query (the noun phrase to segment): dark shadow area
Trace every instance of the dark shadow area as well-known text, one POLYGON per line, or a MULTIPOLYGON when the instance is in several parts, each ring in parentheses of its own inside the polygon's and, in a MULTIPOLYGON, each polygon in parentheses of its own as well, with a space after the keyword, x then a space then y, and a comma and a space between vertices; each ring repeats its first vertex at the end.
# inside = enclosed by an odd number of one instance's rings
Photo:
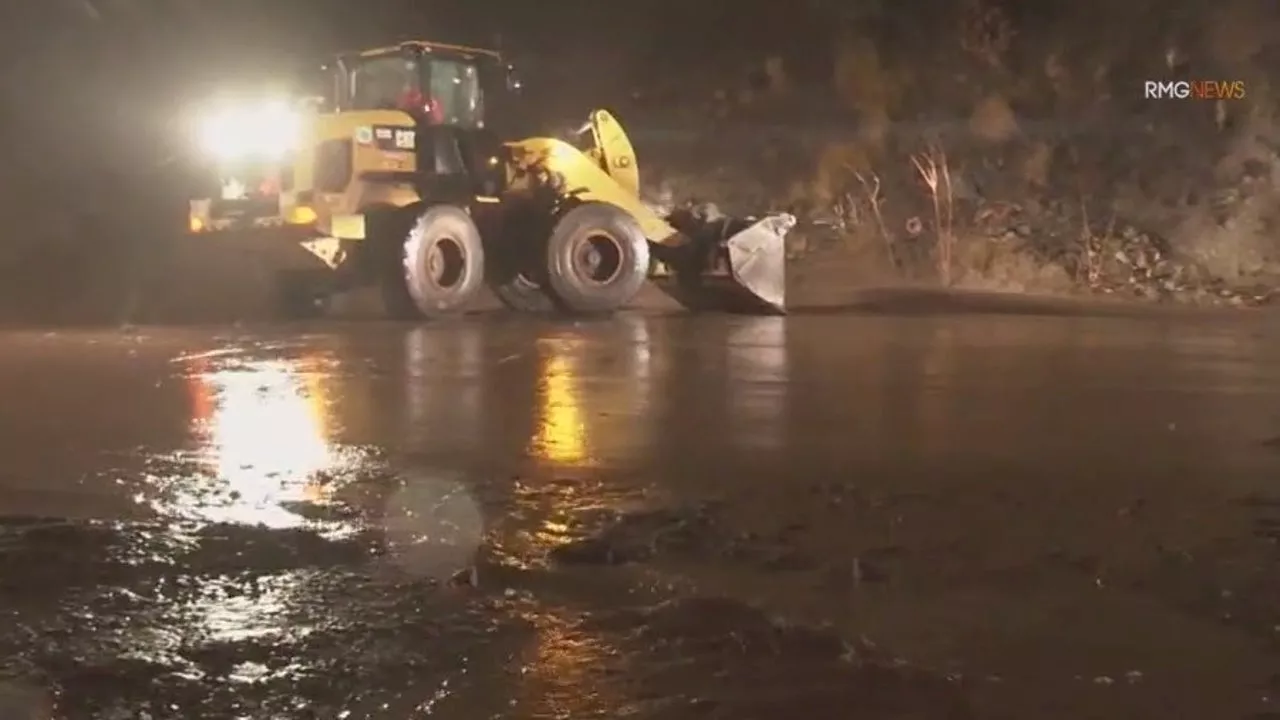
POLYGON ((973 314, 1094 317, 1183 318, 1223 317, 1231 311, 1219 308, 1142 304, 1117 300, 1060 297, 1002 292, 969 291, 922 287, 910 287, 856 289, 849 293, 847 300, 832 304, 796 304, 789 312, 790 316, 837 315, 849 313, 866 313, 892 315, 928 315, 973 314))

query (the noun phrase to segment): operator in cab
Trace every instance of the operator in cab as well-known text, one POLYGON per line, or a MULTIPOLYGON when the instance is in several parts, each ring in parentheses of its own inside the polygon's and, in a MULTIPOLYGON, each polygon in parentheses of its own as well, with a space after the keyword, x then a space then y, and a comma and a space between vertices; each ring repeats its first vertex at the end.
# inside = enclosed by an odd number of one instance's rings
POLYGON ((416 84, 406 83, 399 96, 396 103, 396 108, 404 111, 413 116, 423 115, 433 124, 438 125, 444 122, 442 104, 436 99, 424 93, 416 84))

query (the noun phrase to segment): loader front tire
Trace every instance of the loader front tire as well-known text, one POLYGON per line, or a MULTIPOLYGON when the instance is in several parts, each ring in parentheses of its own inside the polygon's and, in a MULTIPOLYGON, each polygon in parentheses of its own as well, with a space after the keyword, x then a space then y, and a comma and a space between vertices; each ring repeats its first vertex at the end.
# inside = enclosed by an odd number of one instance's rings
POLYGON ((612 312, 622 307, 637 294, 645 282, 650 263, 650 250, 648 242, 636 220, 621 208, 607 203, 590 202, 575 207, 563 215, 556 224, 547 243, 548 284, 552 295, 563 309, 573 313, 590 314, 612 312))
POLYGON ((403 308, 403 297, 399 303, 388 303, 388 311, 402 315, 405 309, 414 309, 422 317, 438 317, 462 313, 484 286, 484 251, 480 232, 469 214, 461 207, 450 205, 436 205, 427 208, 417 217, 404 241, 401 257, 403 287, 413 307, 403 308))

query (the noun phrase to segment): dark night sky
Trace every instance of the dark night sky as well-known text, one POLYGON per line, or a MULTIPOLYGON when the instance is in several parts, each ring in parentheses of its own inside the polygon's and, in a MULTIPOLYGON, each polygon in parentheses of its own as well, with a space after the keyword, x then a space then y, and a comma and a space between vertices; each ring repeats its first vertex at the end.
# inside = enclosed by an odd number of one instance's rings
POLYGON ((242 56, 265 58, 305 51, 323 51, 422 36, 489 45, 498 35, 516 53, 572 54, 589 50, 598 54, 715 52, 717 46, 745 43, 757 45, 782 36, 779 23, 791 15, 785 3, 756 2, 714 3, 682 3, 669 0, 612 3, 587 0, 453 0, 449 2, 418 0, 41 0, 37 2, 9 2, 0 11, 0 32, 7 57, 42 55, 64 42, 97 46, 122 43, 134 54, 184 50, 208 58, 242 56))
POLYGON ((0 151, 11 165, 47 164, 48 148, 38 150, 25 139, 38 133, 58 133, 62 137, 99 138, 88 158, 81 148, 76 151, 84 166, 128 164, 140 155, 157 158, 171 151, 174 125, 184 110, 219 87, 284 79, 291 65, 322 53, 416 38, 489 45, 501 38, 503 50, 523 68, 530 86, 576 98, 565 107, 608 102, 626 94, 639 82, 752 59, 759 62, 776 47, 803 45, 811 28, 793 27, 793 5, 762 0, 732 3, 693 3, 662 0, 604 2, 593 0, 38 0, 0 2, 0 48, 5 70, 0 77, 0 151))

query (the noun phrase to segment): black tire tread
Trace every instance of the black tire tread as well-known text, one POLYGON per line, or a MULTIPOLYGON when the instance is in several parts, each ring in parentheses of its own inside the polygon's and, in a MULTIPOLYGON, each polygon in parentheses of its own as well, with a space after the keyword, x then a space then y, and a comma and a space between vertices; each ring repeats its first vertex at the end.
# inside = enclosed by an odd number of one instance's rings
POLYGON ((587 314, 610 313, 622 308, 638 293, 646 280, 650 264, 650 249, 639 223, 623 209, 611 204, 599 202, 586 202, 569 209, 557 222, 547 243, 548 288, 559 306, 570 313, 587 314), (595 230, 603 230, 623 243, 622 269, 614 279, 604 284, 596 284, 575 276, 572 270, 572 254, 576 243, 595 230))

